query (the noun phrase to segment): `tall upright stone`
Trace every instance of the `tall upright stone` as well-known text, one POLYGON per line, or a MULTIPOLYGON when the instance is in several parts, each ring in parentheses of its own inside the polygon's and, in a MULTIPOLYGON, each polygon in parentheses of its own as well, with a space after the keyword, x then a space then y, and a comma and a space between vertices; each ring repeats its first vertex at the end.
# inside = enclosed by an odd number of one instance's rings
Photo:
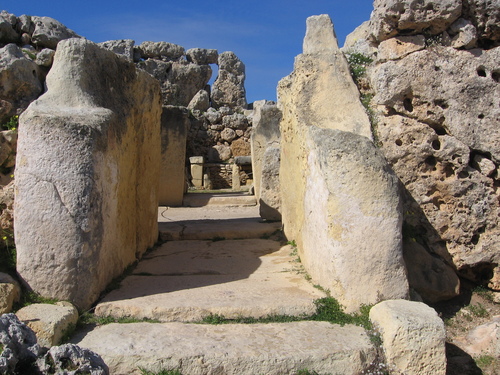
POLYGON ((218 57, 218 65, 219 69, 218 76, 213 85, 211 97, 212 105, 216 108, 224 106, 232 108, 238 107, 242 108, 246 108, 247 104, 246 99, 246 94, 244 86, 245 76, 245 66, 241 60, 231 51, 222 52, 218 57))
POLYGON ((41 295, 71 301, 81 309, 89 308, 109 282, 118 275, 158 240, 157 215, 159 176, 161 96, 158 81, 129 62, 85 39, 67 39, 59 42, 53 66, 47 77, 48 91, 29 106, 20 119, 18 149, 16 165, 15 233, 17 252, 17 271, 26 285, 41 295))
POLYGON ((251 138, 252 169, 255 194, 256 199, 259 203, 259 210, 262 218, 272 220, 281 220, 281 214, 279 213, 280 207, 279 176, 280 150, 280 134, 279 123, 281 119, 281 113, 276 104, 272 102, 259 101, 254 103, 253 120, 253 127, 251 138))
POLYGON ((163 106, 163 110, 161 119, 161 164, 160 181, 159 204, 163 206, 182 206, 183 197, 186 190, 185 170, 187 133, 190 125, 188 114, 188 110, 184 107, 168 106, 163 106))
POLYGON ((388 166, 383 156, 371 141, 371 132, 369 119, 359 99, 359 93, 350 75, 347 62, 338 47, 331 20, 327 15, 309 17, 303 48, 304 53, 296 57, 294 71, 280 82, 278 88, 279 106, 283 114, 281 122, 281 163, 280 167, 281 209, 285 233, 288 239, 296 241, 302 262, 314 281, 326 288, 350 311, 356 310, 363 304, 373 304, 382 299, 407 298, 408 284, 402 254, 401 228, 402 222, 398 181, 388 166))

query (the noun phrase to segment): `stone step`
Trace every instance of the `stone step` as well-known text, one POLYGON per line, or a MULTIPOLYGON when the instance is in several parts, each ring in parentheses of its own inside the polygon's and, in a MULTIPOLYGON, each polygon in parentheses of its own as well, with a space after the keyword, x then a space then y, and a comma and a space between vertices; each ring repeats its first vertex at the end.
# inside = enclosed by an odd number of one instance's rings
POLYGON ((158 217, 160 237, 163 241, 182 240, 205 240, 218 238, 235 239, 255 238, 268 237, 281 228, 281 222, 268 222, 261 219, 258 213, 258 207, 238 207, 216 206, 208 206, 200 208, 183 208, 159 207, 159 217, 158 217))
POLYGON ((198 207, 215 205, 232 206, 254 206, 257 204, 255 196, 250 194, 246 192, 243 193, 239 192, 232 192, 230 193, 188 193, 184 195, 183 202, 183 207, 198 207))
POLYGON ((178 370, 184 375, 257 375, 261 374, 272 375, 297 374, 300 370, 307 370, 311 373, 339 375, 359 374, 367 370, 376 357, 376 352, 363 328, 355 326, 340 326, 324 322, 296 322, 290 323, 209 325, 174 323, 147 323, 111 324, 98 327, 74 339, 73 342, 100 354, 110 369, 110 373, 116 375, 141 374, 140 368, 155 372, 163 370, 178 370))
POLYGON ((274 314, 300 316, 315 313, 314 300, 326 296, 323 292, 315 288, 306 280, 296 259, 291 255, 292 247, 288 245, 282 247, 279 242, 265 239, 244 239, 239 240, 205 241, 170 241, 145 256, 133 273, 123 280, 119 289, 112 291, 96 306, 95 314, 99 316, 128 317, 157 319, 164 322, 173 321, 191 322, 198 321, 212 314, 223 315, 228 318, 247 317, 258 318, 274 314))

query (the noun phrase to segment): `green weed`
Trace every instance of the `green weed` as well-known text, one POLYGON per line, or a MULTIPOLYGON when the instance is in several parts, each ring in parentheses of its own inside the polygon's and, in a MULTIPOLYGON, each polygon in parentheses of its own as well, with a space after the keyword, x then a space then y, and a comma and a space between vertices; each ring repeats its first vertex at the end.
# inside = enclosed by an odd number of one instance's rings
POLYGON ((373 62, 373 59, 360 53, 352 53, 347 56, 347 60, 349 65, 351 74, 354 80, 356 81, 360 78, 365 75, 367 66, 373 62))
POLYGON ((0 255, 0 272, 10 273, 15 273, 16 267, 16 259, 17 255, 16 253, 16 249, 14 245, 14 237, 12 231, 8 229, 0 229, 1 234, 0 255))
POLYGON ((18 127, 19 120, 19 116, 18 115, 14 115, 16 116, 12 116, 6 123, 0 125, 0 128, 3 130, 16 130, 18 127))
POLYGON ((472 304, 466 307, 466 308, 473 316, 478 317, 485 317, 489 316, 489 312, 487 310, 482 304, 478 303, 475 305, 472 304))
POLYGON ((472 291, 485 299, 490 302, 494 302, 494 296, 492 291, 482 286, 478 286, 472 291))
POLYGON ((483 369, 491 365, 495 360, 496 359, 492 356, 488 355, 483 355, 479 357, 478 357, 475 359, 476 365, 482 369, 483 369))
POLYGON ((152 323, 160 323, 160 321, 158 320, 146 318, 141 319, 132 317, 120 317, 118 318, 109 316, 105 316, 101 317, 96 315, 89 312, 84 312, 80 317, 78 323, 78 328, 87 325, 97 325, 97 326, 110 324, 113 323, 127 324, 132 323, 141 323, 145 322, 152 323))
POLYGON ((361 326, 368 330, 373 328, 369 318, 369 312, 372 306, 363 305, 360 309, 359 313, 349 314, 345 313, 342 305, 334 297, 326 297, 314 301, 316 308, 316 312, 311 315, 294 316, 286 315, 270 315, 260 318, 245 317, 231 318, 231 319, 219 314, 211 314, 202 319, 198 324, 215 324, 213 325, 236 323, 244 324, 267 323, 279 323, 301 321, 326 321, 331 323, 340 325, 351 324, 361 326))
POLYGON ((179 370, 175 369, 176 370, 168 370, 164 369, 157 372, 147 370, 143 368, 139 368, 140 372, 141 370, 141 375, 182 375, 182 374, 179 370))
POLYGON ((224 237, 219 236, 215 236, 210 240, 213 242, 223 241, 227 239, 224 237))
POLYGON ((59 300, 54 298, 51 298, 43 297, 37 293, 36 293, 32 291, 24 291, 26 292, 22 293, 21 299, 19 303, 14 307, 14 310, 18 310, 21 308, 34 304, 55 304, 60 301, 59 300))

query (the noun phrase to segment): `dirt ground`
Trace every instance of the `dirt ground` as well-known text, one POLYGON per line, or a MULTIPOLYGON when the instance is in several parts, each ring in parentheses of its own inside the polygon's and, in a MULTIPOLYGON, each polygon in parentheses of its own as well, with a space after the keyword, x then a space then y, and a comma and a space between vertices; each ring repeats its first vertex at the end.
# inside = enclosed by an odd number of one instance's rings
POLYGON ((433 306, 442 318, 444 320, 447 334, 446 347, 448 362, 447 375, 500 375, 500 358, 489 354, 476 355, 472 356, 464 351, 466 344, 465 337, 475 328, 492 320, 495 316, 500 317, 500 303, 494 301, 499 299, 497 295, 495 298, 495 293, 484 288, 479 288, 462 279, 462 292, 460 296, 448 301, 442 302, 433 306))

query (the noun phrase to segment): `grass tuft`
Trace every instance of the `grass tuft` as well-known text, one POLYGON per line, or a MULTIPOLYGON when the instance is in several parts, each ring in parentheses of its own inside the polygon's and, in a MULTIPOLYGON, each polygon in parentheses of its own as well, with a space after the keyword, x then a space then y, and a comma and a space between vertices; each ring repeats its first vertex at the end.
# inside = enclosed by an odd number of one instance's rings
POLYGON ((171 370, 164 369, 156 372, 147 370, 143 368, 139 368, 140 372, 141 370, 141 375, 182 375, 182 373, 178 370, 177 369, 171 370))

